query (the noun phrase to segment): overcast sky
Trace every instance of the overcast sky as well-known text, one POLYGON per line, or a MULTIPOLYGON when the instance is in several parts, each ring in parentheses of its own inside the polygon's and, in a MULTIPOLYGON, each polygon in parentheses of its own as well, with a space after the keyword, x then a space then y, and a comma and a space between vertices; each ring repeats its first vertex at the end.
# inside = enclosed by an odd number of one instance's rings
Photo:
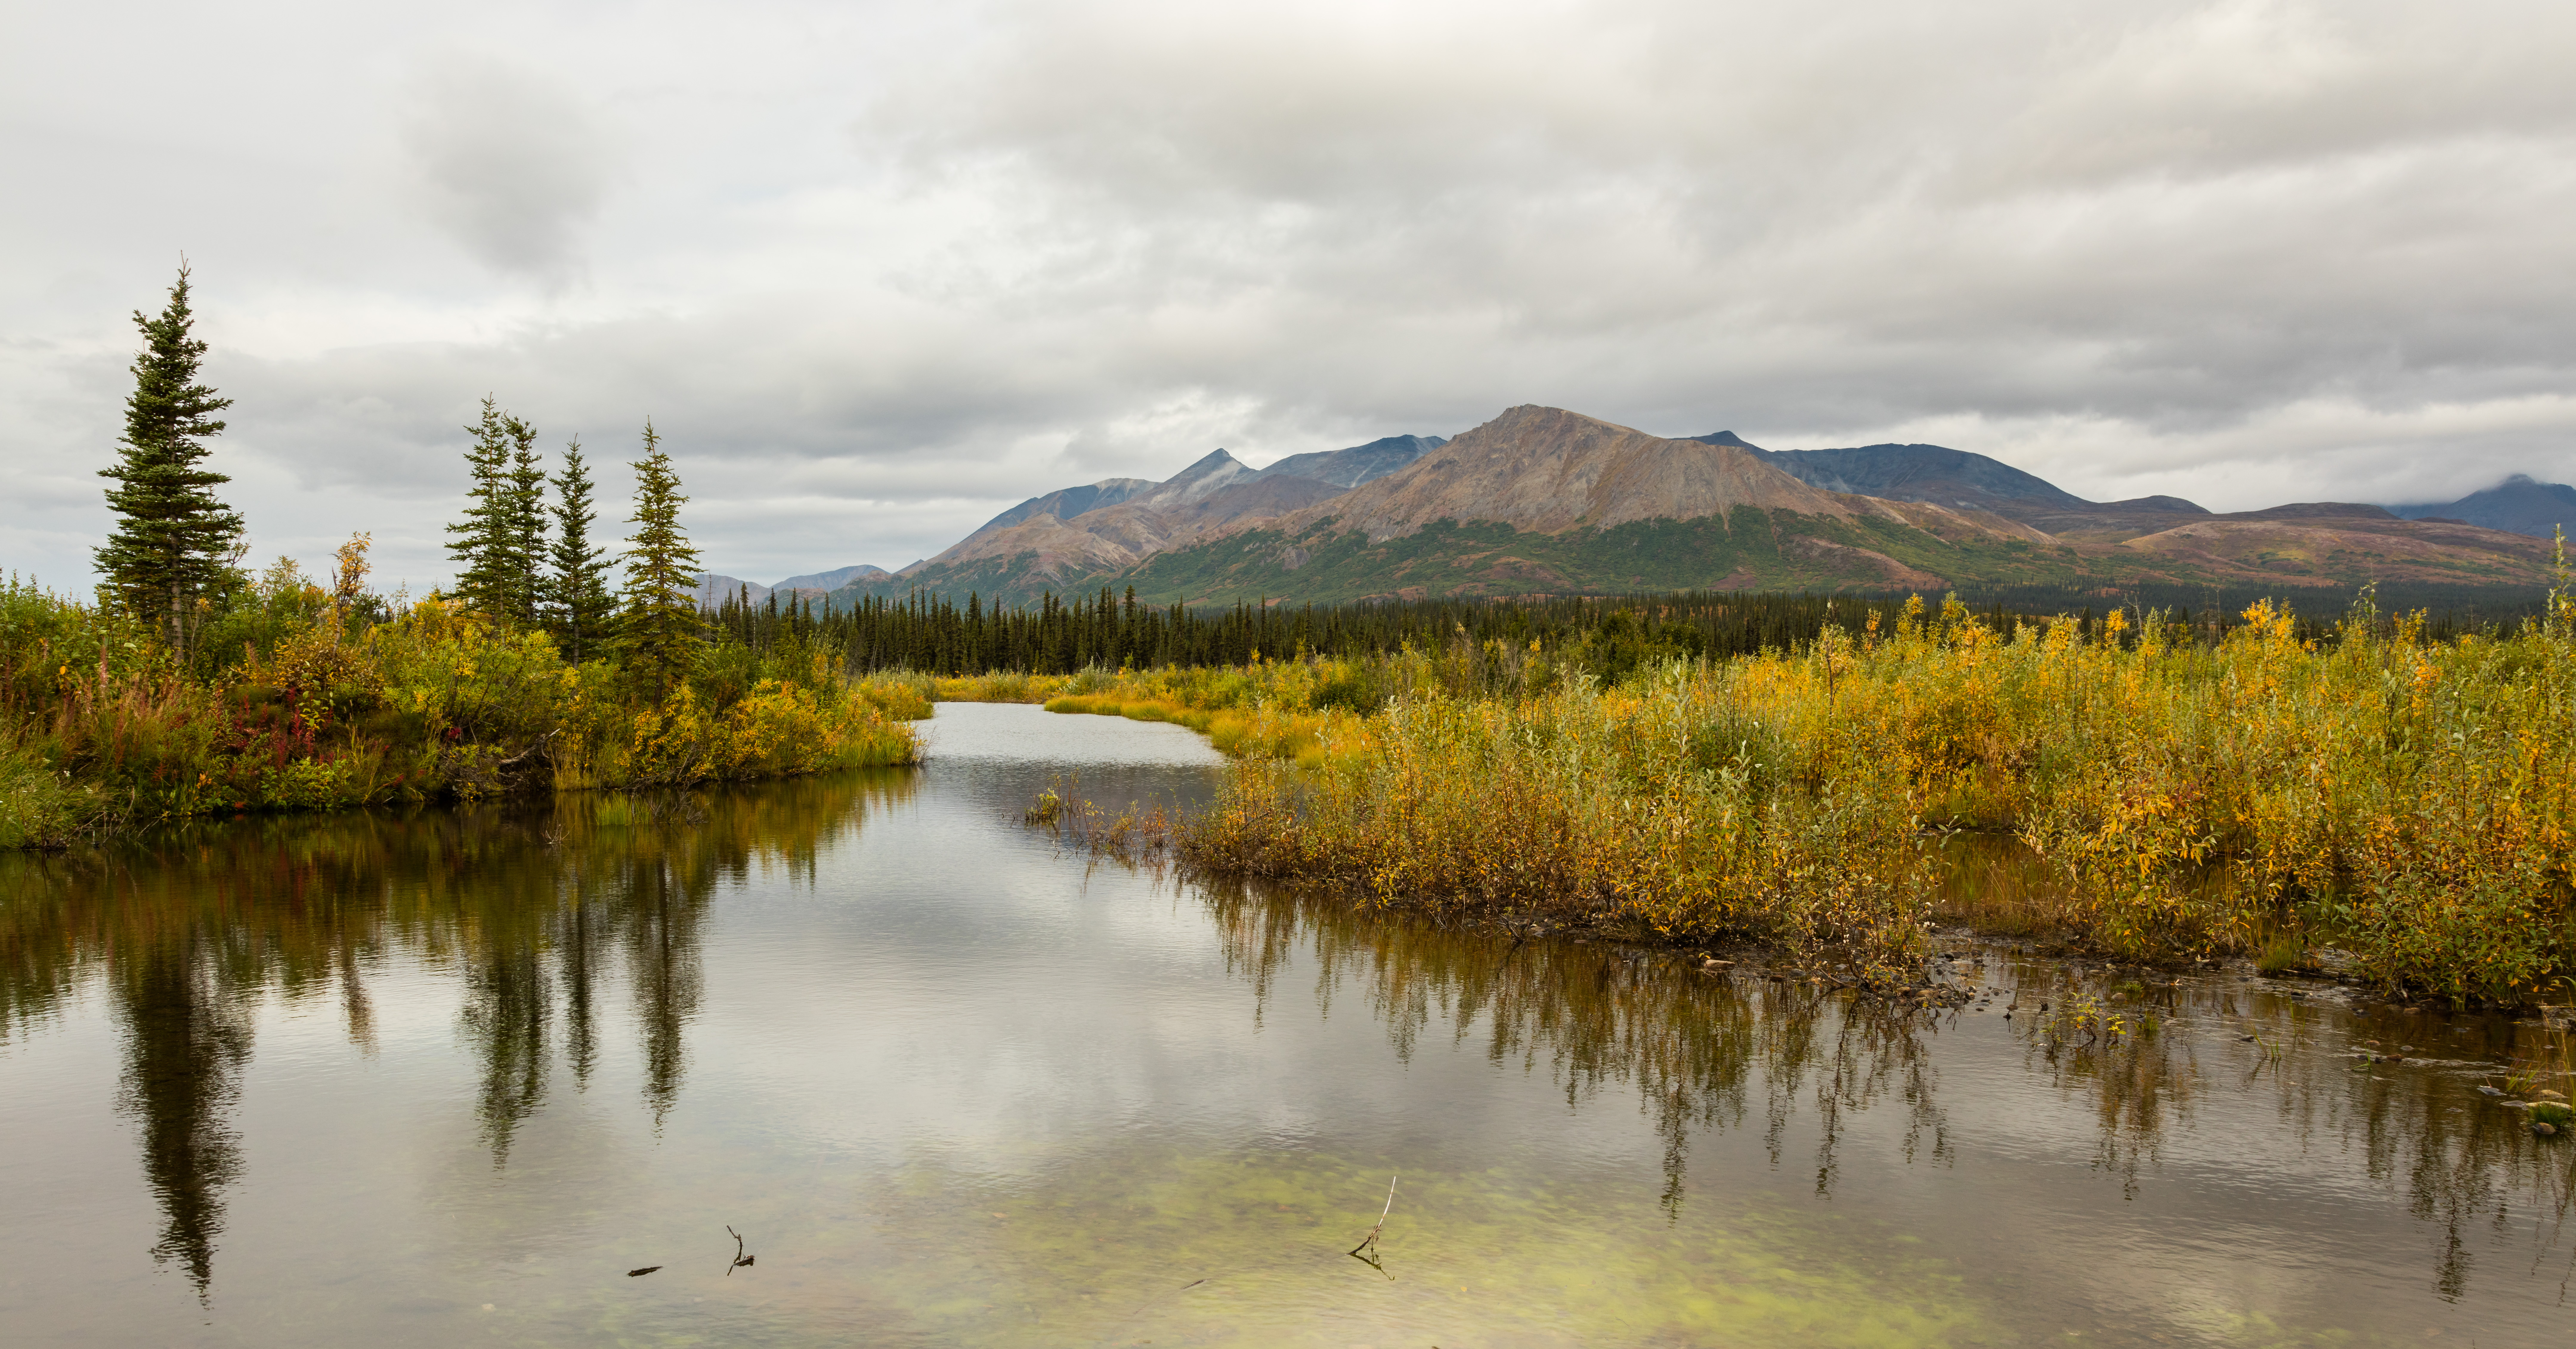
POLYGON ((237 401, 215 455, 263 557, 320 558, 353 528, 375 532, 384 581, 444 581, 440 526, 458 506, 462 426, 486 391, 536 424, 550 449, 576 434, 599 457, 621 518, 629 457, 648 413, 677 457, 708 566, 757 581, 857 562, 901 566, 1030 494, 1114 474, 1161 478, 1220 445, 1253 462, 1401 433, 1456 434, 1519 402, 1559 405, 1668 435, 1731 429, 1774 449, 1919 439, 1990 454, 2098 499, 2168 491, 2226 510, 2304 499, 2444 500, 2516 473, 2576 479, 2576 6, 2555 2, 2108 3, 2014 0, 1842 4, 1588 3, 628 4, 130 4, 13 4, 0 47, 0 246, 0 566, 86 588, 140 308, 157 309, 182 251, 192 259, 211 379, 237 401))

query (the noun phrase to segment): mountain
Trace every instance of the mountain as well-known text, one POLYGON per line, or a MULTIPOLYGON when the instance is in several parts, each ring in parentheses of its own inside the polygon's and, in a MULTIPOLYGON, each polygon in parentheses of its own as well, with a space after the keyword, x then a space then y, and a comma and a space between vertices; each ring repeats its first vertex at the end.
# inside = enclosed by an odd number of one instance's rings
POLYGON ((1063 489, 1025 501, 988 521, 977 533, 1006 528, 1042 514, 1068 519, 1098 508, 1119 504, 1140 492, 1158 485, 1150 480, 1131 478, 1110 478, 1096 483, 1063 489))
POLYGON ((876 580, 890 580, 893 574, 873 565, 855 565, 820 573, 790 577, 772 587, 721 574, 703 573, 697 577, 696 596, 700 607, 713 608, 746 595, 751 604, 765 603, 773 593, 783 597, 822 598, 839 587, 876 580))
POLYGON ((715 608, 747 591, 750 602, 756 604, 766 601, 772 591, 771 587, 720 574, 703 573, 697 578, 696 597, 701 608, 715 608))
POLYGON ((843 567, 824 572, 788 577, 772 587, 777 591, 819 596, 857 581, 888 579, 893 574, 880 567, 862 564, 843 567))
POLYGON ((2388 506, 2393 515, 2408 519, 2444 518, 2486 528, 2546 538, 2560 525, 2576 532, 2576 488, 2565 484, 2543 484, 2524 474, 2513 474, 2500 485, 2448 503, 2388 506))
POLYGON ((1074 589, 1130 586, 1152 603, 1727 589, 1831 589, 2122 594, 2308 593, 2341 598, 2374 579, 2409 594, 2519 595, 2548 584, 2546 548, 2524 535, 2354 503, 2312 502, 2220 515, 2173 496, 2094 503, 1985 455, 1919 443, 1773 452, 1726 431, 1671 439, 1559 409, 1523 405, 1452 440, 1401 435, 1329 453, 1292 456, 1257 471, 1218 449, 1166 480, 1109 479, 1032 498, 997 516, 953 547, 888 577, 858 577, 833 593, 834 602, 921 592, 1014 605, 1074 589))
POLYGON ((1136 588, 1141 598, 1219 601, 1714 589, 2050 589, 2115 593, 2142 586, 2344 593, 2369 579, 2422 588, 2537 587, 2546 583, 2545 550, 2519 536, 2458 524, 2403 520, 2382 509, 2348 503, 2307 503, 2222 516, 2169 496, 2093 503, 1987 457, 1935 446, 1889 445, 1790 453, 1766 451, 1728 432, 1671 440, 1553 408, 1516 407, 1391 475, 1332 500, 1156 553, 1103 581, 1136 588))
POLYGON ((834 602, 923 590, 962 597, 970 593, 1022 603, 1095 574, 1123 569, 1147 557, 1240 524, 1295 512, 1383 478, 1447 442, 1443 438, 1406 435, 1386 438, 1341 450, 1294 455, 1256 470, 1218 448, 1163 482, 1118 477, 1033 497, 997 515, 952 547, 888 577, 856 580, 834 591, 834 602))
POLYGON ((2209 514, 2202 507, 2177 497, 2151 496, 2102 504, 2079 498, 2038 477, 1981 454, 1925 444, 1880 444, 1851 448, 1769 452, 1747 445, 1729 432, 1719 432, 1699 440, 1745 446, 1802 481, 1832 491, 1982 510, 2032 525, 2054 535, 2077 530, 2154 529, 2161 516, 2209 514))
POLYGON ((1285 457, 1260 471, 1260 476, 1305 478, 1347 490, 1403 468, 1428 451, 1446 444, 1446 438, 1405 435, 1387 437, 1363 445, 1337 451, 1309 453, 1285 457))

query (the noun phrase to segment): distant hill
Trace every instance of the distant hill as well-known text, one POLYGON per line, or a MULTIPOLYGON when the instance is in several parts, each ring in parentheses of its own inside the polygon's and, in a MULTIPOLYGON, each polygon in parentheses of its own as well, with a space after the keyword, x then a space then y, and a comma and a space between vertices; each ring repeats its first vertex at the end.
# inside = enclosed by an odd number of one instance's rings
POLYGON ((1051 492, 1005 510, 955 545, 890 577, 857 579, 835 590, 833 603, 922 591, 1022 603, 1086 577, 1129 567, 1146 557, 1246 522, 1277 517, 1331 499, 1404 467, 1447 442, 1441 437, 1390 436, 1348 449, 1293 455, 1256 470, 1219 448, 1161 483, 1122 477, 1051 492))
POLYGON ((2342 592, 2371 579, 2408 587, 2536 587, 2545 583, 2544 551, 2521 537, 2464 525, 2406 521, 2372 506, 2317 502, 2224 516, 2172 497, 2092 503, 1986 457, 1936 446, 1888 445, 1810 452, 1767 452, 1726 431, 1674 441, 1554 408, 1517 407, 1392 475, 1330 501, 1154 554, 1105 580, 1158 601, 1399 597, 1702 589, 2054 589, 2110 595, 2134 585, 2342 592))
POLYGON ((2513 474, 2498 486, 2446 503, 2389 506, 2390 513, 2405 519, 2447 518, 2480 527, 2546 538, 2559 526, 2576 533, 2576 488, 2566 484, 2543 484, 2524 474, 2513 474))
POLYGON ((1833 491, 1986 511, 2035 526, 2053 535, 2088 529, 2154 528, 2161 516, 2208 514, 2201 506, 2180 498, 2158 495, 2102 504, 2077 497, 2038 477, 1981 454, 1925 444, 1881 444, 1852 448, 1770 452, 1746 445, 1729 431, 1697 439, 1745 446, 1804 482, 1833 491))
POLYGON ((1670 439, 1560 409, 1523 405, 1455 439, 1400 435, 1337 451, 1291 456, 1258 471, 1218 449, 1162 482, 1122 477, 1049 492, 1004 511, 949 549, 892 574, 853 568, 830 602, 925 593, 1017 605, 1075 589, 1131 587, 1153 603, 1718 589, 1901 590, 2031 594, 2314 594, 2339 600, 2367 580, 2410 594, 2469 593, 2515 601, 2547 584, 2546 549, 2524 534, 2466 521, 2482 501, 2576 504, 2576 491, 2519 480, 2442 508, 2311 502, 2221 515, 2173 496, 2094 503, 1986 455, 1920 443, 1774 452, 1727 431, 1670 439))
POLYGON ((824 572, 789 577, 777 583, 773 588, 778 591, 812 595, 821 595, 857 581, 889 579, 893 574, 880 567, 862 564, 843 567, 824 572))
POLYGON ((696 596, 701 607, 713 608, 745 595, 752 604, 763 604, 774 594, 820 600, 836 589, 856 583, 891 579, 892 573, 873 565, 855 565, 819 573, 789 577, 772 587, 721 574, 703 573, 697 579, 696 596))
POLYGON ((772 592, 771 587, 720 574, 702 573, 698 578, 696 590, 697 601, 702 608, 716 607, 747 592, 749 601, 756 604, 765 602, 772 592))

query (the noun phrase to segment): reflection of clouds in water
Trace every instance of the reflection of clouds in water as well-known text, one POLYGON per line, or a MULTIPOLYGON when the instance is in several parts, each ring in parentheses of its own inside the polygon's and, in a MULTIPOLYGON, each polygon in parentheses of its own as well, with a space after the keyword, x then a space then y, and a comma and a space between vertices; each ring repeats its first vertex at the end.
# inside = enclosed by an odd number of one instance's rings
POLYGON ((930 764, 964 760, 998 760, 1024 766, 1096 767, 1166 765, 1189 766, 1222 764, 1224 758, 1196 733, 1172 724, 1133 722, 1121 717, 1050 713, 1030 704, 940 703, 932 720, 918 724, 930 764))
MULTIPOLYGON (((1936 1239, 1962 1279, 2038 1287, 2030 1310, 2210 1336, 2256 1313, 2310 1326, 2358 1325, 2447 1297, 2505 1327, 2534 1311, 2532 1211, 2553 1212, 2565 1157, 2466 1103, 2461 1071, 2356 1072, 2338 1050, 2361 1035, 2425 1044, 2428 1030, 2208 980, 2156 995, 2157 1037, 2050 1054, 1995 1011, 1938 1018, 1843 1003, 1808 986, 1713 978, 1610 946, 1548 942, 1155 874, 1060 851, 1018 813, 1060 771, 1112 802, 1188 795, 1215 775, 1159 746, 1114 763, 1081 760, 1092 734, 1205 750, 1180 728, 970 704, 941 710, 951 750, 928 767, 676 797, 569 796, 531 814, 443 812, 201 827, 99 864, 0 857, 0 876, 41 902, 0 906, 0 990, 17 1026, 75 1018, 81 967, 121 981, 132 1099, 157 1091, 145 1165, 182 1262, 209 1261, 226 1199, 242 1234, 263 1194, 324 1236, 428 1252, 429 1279, 482 1277, 491 1263, 759 1217, 766 1235, 820 1211, 916 1222, 909 1238, 981 1260, 998 1238, 943 1225, 958 1186, 1066 1196, 1110 1214, 1154 1157, 1238 1196, 1312 1172, 1381 1200, 1386 1169, 1424 1178, 1398 1218, 1541 1191, 1609 1256, 1647 1270, 1681 1231, 1738 1230, 1750 1205, 1879 1238, 1936 1239), (333 1153, 353 1116, 330 1099, 360 1072, 404 1125, 348 1158, 378 1186, 364 1204, 282 1166, 235 1178, 260 1145, 333 1153), (2232 1036, 2250 1021, 2290 1048, 2281 1066, 2250 1078, 2232 1036), (253 1024, 269 1065, 303 1062, 301 1081, 243 1074, 253 1024), (938 1194, 873 1198, 928 1174, 938 1194)), ((279 1294, 261 1244, 231 1237, 227 1295, 279 1294)), ((2035 991, 2064 972, 2034 961, 1996 976, 2035 991)), ((762 1252, 762 1271, 814 1257, 786 1239, 762 1252)))

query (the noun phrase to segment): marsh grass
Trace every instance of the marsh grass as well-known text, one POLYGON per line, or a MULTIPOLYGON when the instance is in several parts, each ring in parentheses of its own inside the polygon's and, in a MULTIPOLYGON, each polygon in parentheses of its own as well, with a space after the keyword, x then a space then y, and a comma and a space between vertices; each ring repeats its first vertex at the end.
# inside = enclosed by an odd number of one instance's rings
POLYGON ((1168 859, 1177 848, 1180 826, 1176 816, 1163 806, 1131 802, 1113 811, 1083 794, 1078 777, 1058 779, 1036 797, 1023 816, 1025 824, 1048 830, 1059 846, 1132 865, 1159 864, 1168 859))
POLYGON ((2363 604, 2330 642, 2300 639, 2288 612, 2259 602, 2215 645, 2158 618, 2115 615, 2090 635, 2070 620, 1996 633, 1955 602, 1849 638, 1829 627, 1807 651, 1667 667, 1606 689, 1581 676, 1532 678, 1533 661, 1481 692, 1457 675, 1477 653, 1402 657, 1362 672, 1393 687, 1381 711, 1360 717, 1316 700, 1349 663, 1298 661, 1239 673, 1253 716, 1318 718, 1293 754, 1239 758, 1216 808, 1189 833, 1191 859, 1212 869, 1335 884, 1381 904, 1590 915, 1685 939, 1739 936, 1861 953, 1875 972, 1903 971, 1919 954, 1922 921, 1948 905, 2008 930, 2058 929, 2123 958, 2162 960, 2260 953, 2276 933, 2328 936, 2378 983, 2456 997, 2526 1001, 2571 960, 2570 824, 2576 824, 2576 605, 2559 595, 2543 620, 2512 636, 2425 640, 2418 620, 2386 621, 2363 604), (1949 829, 2009 837, 2045 864, 2051 881, 2001 901, 1937 863, 1949 829))

